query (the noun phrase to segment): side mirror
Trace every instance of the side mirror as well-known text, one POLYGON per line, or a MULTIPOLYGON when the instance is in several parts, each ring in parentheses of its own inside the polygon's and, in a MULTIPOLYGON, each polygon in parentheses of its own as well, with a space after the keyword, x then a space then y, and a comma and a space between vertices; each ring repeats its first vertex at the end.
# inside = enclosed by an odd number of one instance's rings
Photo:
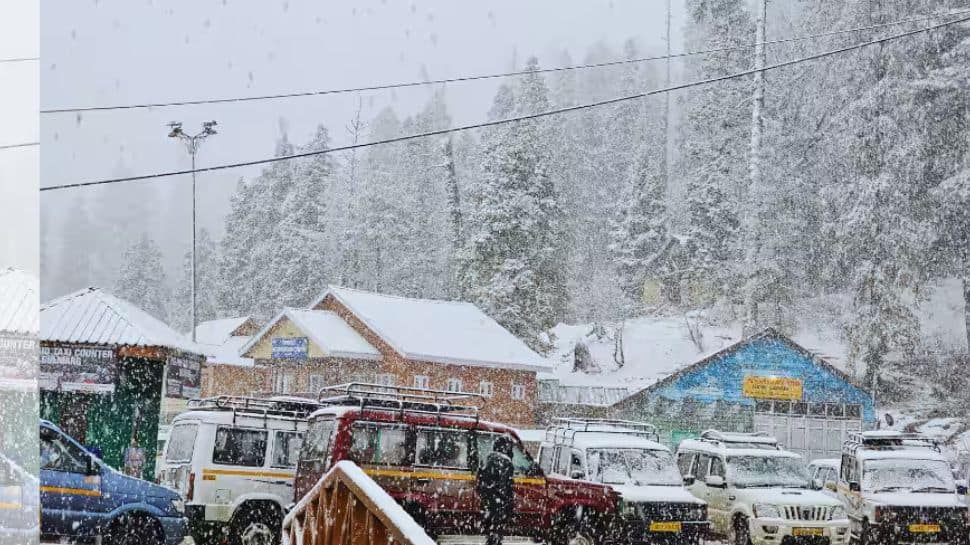
POLYGON ((576 469, 578 470, 575 470, 571 471, 570 476, 573 479, 581 480, 585 478, 585 473, 581 470, 576 469))
POLYGON ((854 482, 849 482, 848 487, 849 485, 849 490, 853 492, 860 492, 861 488, 859 483, 852 481, 854 482))
POLYGON ((87 467, 86 468, 86 474, 90 476, 100 475, 101 471, 100 465, 98 464, 93 456, 88 456, 86 460, 87 467))
POLYGON ((957 485, 956 490, 958 495, 967 495, 968 491, 968 486, 964 484, 959 484, 961 485, 957 485))
POLYGON ((708 487, 715 488, 726 488, 726 482, 723 476, 716 475, 710 475, 706 477, 705 482, 708 487))
POLYGON ((812 487, 810 487, 814 490, 821 490, 823 487, 823 483, 821 479, 815 478, 812 481, 812 487))
POLYGON ((693 485, 696 481, 695 477, 690 475, 683 477, 683 482, 685 486, 689 486, 693 485))

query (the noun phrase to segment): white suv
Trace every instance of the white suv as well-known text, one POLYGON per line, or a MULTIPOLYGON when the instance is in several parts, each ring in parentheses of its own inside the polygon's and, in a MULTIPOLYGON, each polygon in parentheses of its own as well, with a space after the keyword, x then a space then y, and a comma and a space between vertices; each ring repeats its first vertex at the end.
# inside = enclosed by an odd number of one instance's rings
POLYGON ((724 433, 711 430, 703 433, 700 439, 683 440, 677 450, 678 465, 688 487, 695 496, 706 501, 713 532, 729 536, 736 545, 782 545, 800 541, 841 545, 848 543, 849 525, 845 509, 838 500, 811 489, 807 468, 799 455, 780 448, 775 439, 763 434, 724 433))
POLYGON ((227 537, 231 545, 250 543, 279 543, 282 521, 288 506, 292 504, 296 465, 307 423, 307 416, 320 405, 314 401, 291 398, 273 398, 267 399, 223 396, 189 401, 189 410, 175 417, 158 473, 160 483, 175 489, 185 498, 190 530, 197 544, 221 543, 227 537))
POLYGON ((608 485, 621 495, 620 512, 622 541, 629 544, 662 542, 666 545, 696 545, 706 535, 709 527, 705 503, 692 495, 685 488, 670 450, 658 442, 655 427, 647 423, 613 420, 558 419, 547 431, 538 453, 539 464, 546 474, 569 479, 586 480, 608 485))
POLYGON ((941 542, 966 544, 968 535, 968 510, 964 503, 965 487, 956 485, 949 463, 934 440, 924 436, 886 430, 852 434, 844 444, 839 472, 838 493, 848 510, 852 528, 852 537, 860 543, 941 542))

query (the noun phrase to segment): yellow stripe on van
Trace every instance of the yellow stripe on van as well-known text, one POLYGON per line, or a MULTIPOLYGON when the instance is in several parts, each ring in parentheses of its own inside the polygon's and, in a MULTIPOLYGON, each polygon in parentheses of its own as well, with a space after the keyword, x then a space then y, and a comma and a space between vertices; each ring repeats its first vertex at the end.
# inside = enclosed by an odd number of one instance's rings
POLYGON ((261 471, 239 470, 207 469, 203 469, 203 477, 219 475, 226 476, 259 477, 279 478, 290 479, 294 479, 294 473, 282 472, 261 471))
POLYGON ((7 510, 19 509, 23 506, 17 502, 0 502, 0 510, 6 509, 7 510))
MULTIPOLYGON (((378 469, 364 469, 365 473, 373 477, 396 477, 401 478, 469 481, 475 480, 475 476, 469 473, 459 473, 428 471, 409 471, 378 469)), ((528 477, 516 477, 512 480, 518 484, 522 484, 545 485, 546 482, 544 478, 528 477)))
POLYGON ((65 494, 68 495, 93 496, 97 497, 101 496, 101 490, 71 488, 47 486, 41 486, 40 489, 41 492, 65 494))

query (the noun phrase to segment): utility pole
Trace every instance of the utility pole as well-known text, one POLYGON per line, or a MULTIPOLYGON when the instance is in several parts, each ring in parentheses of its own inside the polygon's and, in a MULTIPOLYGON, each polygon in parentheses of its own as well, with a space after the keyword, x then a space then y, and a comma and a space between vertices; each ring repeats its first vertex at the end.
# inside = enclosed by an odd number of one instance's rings
POLYGON ((763 113, 765 98, 765 75, 766 55, 765 46, 766 38, 767 0, 758 0, 756 28, 755 67, 752 116, 748 188, 746 192, 748 205, 745 212, 748 219, 745 226, 745 238, 747 242, 745 266, 748 281, 745 287, 745 312, 743 328, 745 335, 753 333, 753 329, 759 327, 759 316, 757 286, 757 278, 760 272, 762 256, 763 234, 762 216, 765 203, 765 189, 763 183, 762 158, 763 135, 764 129, 763 113))
MULTIPOLYGON (((662 125, 663 139, 663 152, 662 156, 663 164, 662 168, 666 188, 669 192, 670 186, 669 149, 669 131, 670 99, 671 93, 664 93, 665 103, 662 125)), ((665 87, 669 89, 671 82, 671 0, 667 0, 666 5, 666 70, 665 87)))
POLYGON ((191 190, 192 212, 192 239, 191 262, 191 308, 192 342, 196 342, 197 310, 197 248, 196 237, 197 233, 196 220, 196 157, 200 144, 205 138, 217 134, 215 128, 217 121, 202 122, 202 131, 192 136, 183 133, 181 122, 169 122, 170 131, 169 138, 177 138, 183 141, 191 158, 192 182, 191 190))

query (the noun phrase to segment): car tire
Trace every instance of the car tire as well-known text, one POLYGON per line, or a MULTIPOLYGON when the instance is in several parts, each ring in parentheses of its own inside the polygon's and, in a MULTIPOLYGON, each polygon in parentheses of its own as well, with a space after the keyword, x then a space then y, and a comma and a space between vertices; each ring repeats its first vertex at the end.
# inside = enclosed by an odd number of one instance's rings
POLYGON ((563 513, 555 518, 552 530, 552 545, 601 545, 590 524, 584 519, 579 521, 573 513, 563 513))
POLYGON ((120 516, 111 522, 103 538, 103 545, 143 545, 149 543, 164 543, 164 535, 160 523, 148 515, 130 515, 126 514, 120 516))
POLYGON ((229 527, 229 545, 279 545, 281 541, 282 527, 282 515, 279 508, 275 505, 270 503, 261 503, 246 507, 241 511, 234 515, 229 527))
POLYGON ((750 528, 748 518, 743 516, 739 516, 734 519, 732 527, 733 538, 732 541, 734 545, 751 545, 750 528))

